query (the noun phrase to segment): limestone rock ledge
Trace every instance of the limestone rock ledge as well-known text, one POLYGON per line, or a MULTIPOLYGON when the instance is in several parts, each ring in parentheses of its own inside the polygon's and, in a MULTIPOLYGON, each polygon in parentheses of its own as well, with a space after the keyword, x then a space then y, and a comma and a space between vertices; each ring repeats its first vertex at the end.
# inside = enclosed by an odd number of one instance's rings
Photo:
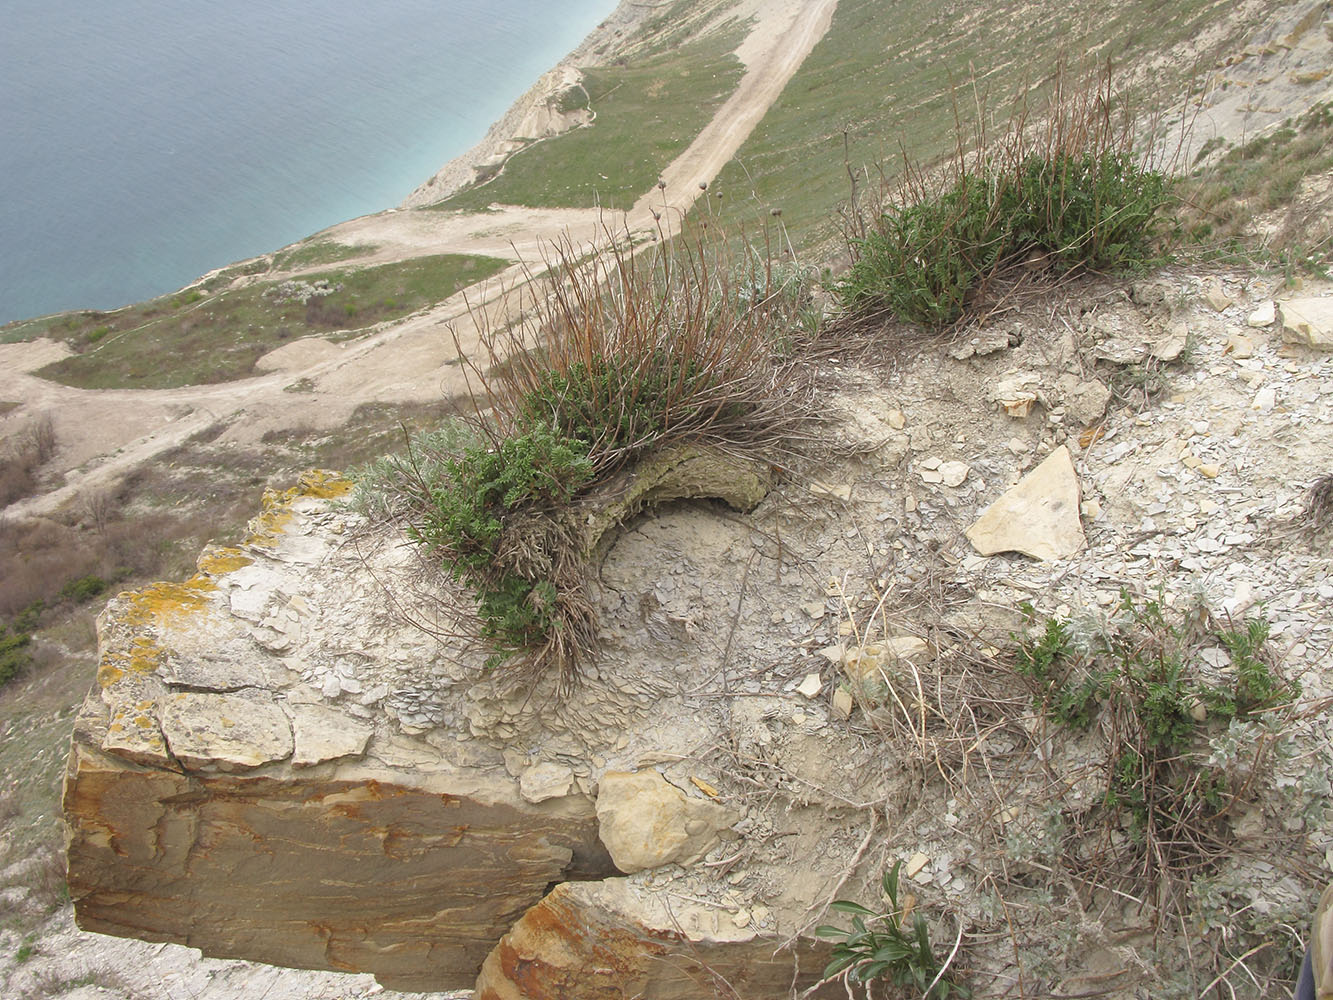
POLYGON ((316 633, 320 592, 313 578, 364 565, 357 553, 340 545, 340 515, 327 504, 348 485, 327 475, 312 474, 291 492, 268 495, 245 546, 205 552, 197 575, 185 584, 160 584, 113 599, 99 622, 100 663, 97 681, 76 722, 65 787, 70 892, 79 925, 91 931, 186 944, 211 954, 309 968, 372 972, 388 985, 413 991, 468 986, 495 941, 556 881, 606 875, 613 870, 598 837, 593 801, 576 784, 537 803, 524 798, 498 752, 466 748, 454 753, 404 735, 359 699, 325 699, 302 680, 302 663, 277 652, 307 654, 299 633, 316 633))
MULTIPOLYGON (((98 932, 187 945, 209 954, 308 968, 371 973, 390 988, 425 991, 472 986, 490 955, 486 984, 500 996, 597 997, 631 983, 644 998, 694 996, 699 975, 722 975, 746 996, 783 996, 794 981, 815 982, 823 954, 780 949, 843 857, 822 847, 830 831, 804 820, 785 832, 711 785, 721 774, 697 752, 717 742, 723 721, 794 709, 754 697, 701 709, 691 692, 725 621, 686 610, 700 638, 676 636, 676 596, 618 622, 638 638, 612 642, 607 664, 555 710, 539 691, 512 705, 478 669, 485 654, 456 639, 460 596, 447 580, 428 573, 401 539, 365 530, 359 517, 334 502, 350 485, 332 474, 314 472, 286 493, 268 492, 242 546, 204 551, 192 580, 119 594, 100 617, 97 679, 76 720, 64 791, 70 891, 80 927, 98 932), (829 870, 789 894, 783 878, 752 880, 750 911, 739 909, 737 889, 699 856, 724 857, 743 836, 760 837, 748 850, 827 856, 829 870), (590 955, 615 950, 614 975, 594 962, 575 988, 562 961, 563 935, 590 955), (612 860, 630 845, 628 866, 646 871, 626 881, 612 860), (660 622, 668 660, 647 656, 660 622), (560 952, 506 959, 546 943, 560 952), (563 931, 534 938, 535 926, 563 931)), ((719 544, 703 548, 715 562, 689 578, 737 587, 753 544, 744 524, 679 510, 654 523, 689 531, 716 522, 719 544)), ((623 602, 614 581, 664 557, 638 551, 646 542, 680 552, 680 541, 627 532, 606 567, 607 601, 623 602)), ((641 474, 621 516, 681 493, 652 468, 641 474)), ((762 495, 763 481, 711 480, 694 463, 690 489, 762 495)), ((838 802, 806 796, 784 818, 825 816, 838 802)))

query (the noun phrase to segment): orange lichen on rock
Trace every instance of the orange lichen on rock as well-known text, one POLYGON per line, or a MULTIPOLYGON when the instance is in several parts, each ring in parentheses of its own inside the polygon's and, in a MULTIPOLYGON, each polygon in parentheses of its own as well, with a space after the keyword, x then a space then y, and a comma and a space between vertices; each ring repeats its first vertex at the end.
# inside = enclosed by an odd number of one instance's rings
POLYGON ((129 605, 121 617, 121 621, 130 626, 161 625, 178 620, 201 610, 206 606, 209 595, 217 589, 215 583, 207 576, 197 575, 183 583, 160 582, 121 595, 129 605))
POLYGON ((343 497, 353 489, 353 484, 338 473, 313 468, 302 474, 296 486, 283 491, 268 489, 263 494, 260 514, 250 520, 244 546, 266 548, 275 546, 280 536, 294 517, 291 505, 301 498, 332 499, 343 497))
POLYGON ((203 551, 197 562, 197 567, 202 574, 215 577, 236 571, 253 563, 253 559, 235 547, 214 547, 210 546, 203 551))
POLYGON ((312 469, 302 474, 296 487, 287 492, 294 494, 293 498, 301 496, 323 499, 336 499, 347 495, 353 488, 354 484, 339 473, 321 469, 312 469))

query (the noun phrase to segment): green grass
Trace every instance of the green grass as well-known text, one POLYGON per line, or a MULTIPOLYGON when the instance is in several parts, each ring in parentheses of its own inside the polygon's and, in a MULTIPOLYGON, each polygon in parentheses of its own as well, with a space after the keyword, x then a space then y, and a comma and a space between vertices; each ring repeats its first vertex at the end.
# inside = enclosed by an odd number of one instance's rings
POLYGON ((277 253, 273 256, 272 269, 278 271, 289 271, 326 264, 336 263, 370 254, 377 249, 374 245, 348 245, 325 239, 312 238, 277 253))
POLYGON ((588 69, 584 84, 597 119, 591 125, 538 143, 514 155, 495 179, 457 193, 433 208, 478 211, 494 202, 539 207, 607 207, 624 209, 653 188, 661 170, 692 142, 739 82, 743 67, 731 52, 742 38, 739 29, 711 34, 668 53, 634 61, 629 65, 588 69))
POLYGON ((31 319, 11 322, 0 327, 0 344, 6 344, 31 341, 46 335, 48 328, 53 321, 52 317, 48 316, 31 319))
POLYGON ((1328 192, 1304 209, 1287 209, 1305 179, 1333 171, 1333 104, 1317 104, 1297 119, 1225 152, 1215 163, 1197 168, 1175 185, 1186 232, 1213 254, 1235 253, 1264 260, 1303 265, 1316 272, 1327 267, 1333 250, 1333 232, 1328 221, 1333 198, 1328 192), (1255 216, 1276 212, 1275 227, 1256 234, 1255 216))
POLYGON ((1051 276, 1082 270, 1109 272, 1144 269, 1160 260, 1161 215, 1167 202, 1167 179, 1160 173, 1144 169, 1129 156, 1097 145, 1087 129, 1080 129, 1067 149, 1018 149, 1004 162, 989 160, 981 169, 959 165, 958 178, 950 189, 937 193, 924 183, 910 185, 906 202, 893 207, 873 222, 866 238, 853 241, 854 264, 837 287, 845 306, 857 312, 878 314, 887 309, 904 321, 939 327, 965 316, 981 287, 1018 270, 1029 274, 1033 254, 1051 276))
MULTIPOLYGON (((1216 14, 1215 6, 1202 0, 1181 0, 1171 4, 1142 0, 1111 6, 1086 0, 1059 5, 884 3, 879 0, 840 0, 829 29, 733 160, 712 186, 725 200, 710 199, 707 209, 736 226, 750 226, 777 208, 796 248, 827 251, 838 244, 837 207, 849 198, 850 184, 844 158, 878 182, 878 165, 896 175, 904 149, 915 160, 927 162, 952 150, 956 122, 950 93, 974 76, 997 108, 1027 81, 1042 81, 1055 67, 1061 53, 1075 59, 1092 46, 1107 42, 1097 56, 1121 61, 1150 47, 1168 49, 1175 41, 1195 37, 1216 14)), ((962 91, 964 118, 971 103, 971 91, 962 91)))
POLYGON ((50 320, 45 335, 64 340, 81 352, 39 370, 41 376, 79 388, 163 388, 228 381, 252 375, 256 359, 290 339, 308 335, 342 335, 403 316, 444 299, 464 287, 502 270, 507 262, 494 258, 445 254, 355 270, 317 273, 302 279, 310 283, 323 279, 345 286, 335 294, 299 301, 278 302, 265 292, 278 286, 275 281, 212 294, 196 289, 109 313, 91 312, 69 314, 50 320))

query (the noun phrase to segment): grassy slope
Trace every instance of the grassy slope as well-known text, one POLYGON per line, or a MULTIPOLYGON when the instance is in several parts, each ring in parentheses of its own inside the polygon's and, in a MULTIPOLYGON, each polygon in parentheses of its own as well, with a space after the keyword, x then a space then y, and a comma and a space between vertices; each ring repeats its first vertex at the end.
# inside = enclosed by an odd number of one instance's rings
POLYGON ((494 180, 462 191, 433 207, 444 209, 479 210, 494 202, 542 207, 595 207, 628 208, 656 182, 659 172, 687 147, 737 85, 743 67, 731 53, 742 38, 738 29, 710 34, 676 50, 586 71, 584 86, 597 119, 589 126, 538 143, 514 155, 494 180))
POLYGON ((82 352, 41 369, 40 375, 79 388, 163 388, 228 381, 251 375, 256 359, 293 337, 336 332, 341 336, 379 322, 398 318, 447 298, 461 288, 501 270, 507 263, 495 258, 445 254, 355 270, 334 270, 305 276, 302 280, 312 283, 322 278, 344 286, 340 292, 303 304, 298 301, 279 303, 263 294, 278 283, 271 282, 215 293, 196 289, 107 313, 73 313, 48 320, 45 334, 65 340, 82 352))
MULTIPOLYGON (((709 208, 736 225, 752 224, 778 207, 794 243, 801 247, 827 246, 836 231, 832 217, 850 190, 844 155, 844 131, 852 163, 859 168, 881 164, 893 172, 904 150, 915 159, 929 160, 951 149, 956 129, 951 90, 975 76, 998 108, 1026 81, 1040 82, 1062 53, 1076 60, 1094 48, 1099 59, 1128 60, 1150 45, 1156 50, 1193 37, 1220 9, 1216 0, 1131 0, 1113 5, 1087 0, 1058 5, 979 4, 933 0, 840 0, 829 31, 713 187, 727 194, 722 209, 714 201, 709 208)), ((970 104, 971 91, 959 95, 970 104)))

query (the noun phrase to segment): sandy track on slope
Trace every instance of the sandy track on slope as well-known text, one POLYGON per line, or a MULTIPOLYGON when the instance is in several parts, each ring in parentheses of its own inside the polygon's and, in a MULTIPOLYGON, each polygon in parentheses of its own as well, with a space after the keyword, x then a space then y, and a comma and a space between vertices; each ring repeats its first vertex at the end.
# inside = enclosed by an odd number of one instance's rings
MULTIPOLYGON (((28 374, 39 351, 49 352, 50 344, 13 345, 0 360, 0 400, 23 404, 0 418, 0 437, 40 413, 51 415, 59 446, 53 467, 66 474, 63 487, 12 505, 5 512, 16 517, 47 515, 84 493, 109 487, 130 470, 221 421, 228 426, 222 439, 251 444, 269 430, 299 427, 330 428, 343 424, 359 404, 374 402, 420 402, 466 393, 456 342, 468 353, 478 346, 479 327, 511 315, 520 305, 524 266, 518 265, 426 311, 333 350, 283 347, 272 361, 276 371, 235 382, 167 390, 81 390, 52 383, 28 374), (305 391, 287 391, 298 380, 305 391)), ((747 69, 735 91, 691 145, 662 172, 668 188, 646 193, 628 213, 508 207, 471 216, 421 210, 393 210, 344 222, 321 234, 344 243, 375 244, 375 253, 357 263, 442 253, 480 253, 536 263, 555 240, 566 238, 581 246, 601 240, 607 231, 652 229, 654 208, 682 214, 735 153, 828 28, 837 0, 760 0, 754 6, 755 25, 744 45, 747 69)))

